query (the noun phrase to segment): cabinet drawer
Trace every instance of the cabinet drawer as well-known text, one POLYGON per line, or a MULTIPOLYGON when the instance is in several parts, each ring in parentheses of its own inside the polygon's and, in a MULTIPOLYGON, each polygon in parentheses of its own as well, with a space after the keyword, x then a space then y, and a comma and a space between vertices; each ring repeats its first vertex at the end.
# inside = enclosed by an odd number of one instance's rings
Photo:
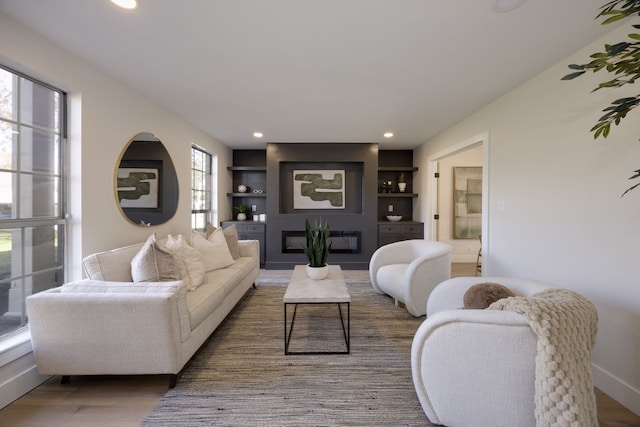
POLYGON ((422 225, 403 225, 401 231, 403 233, 422 233, 423 229, 422 225))
POLYGON ((382 234, 390 234, 419 233, 423 232, 423 224, 384 224, 379 226, 379 232, 382 234))
POLYGON ((390 224, 386 225, 379 225, 379 233, 384 234, 397 234, 402 232, 402 226, 398 224, 390 224))
POLYGON ((246 223, 242 224, 236 223, 236 227, 239 234, 240 232, 247 233, 264 233, 265 229, 265 225, 263 224, 246 223))

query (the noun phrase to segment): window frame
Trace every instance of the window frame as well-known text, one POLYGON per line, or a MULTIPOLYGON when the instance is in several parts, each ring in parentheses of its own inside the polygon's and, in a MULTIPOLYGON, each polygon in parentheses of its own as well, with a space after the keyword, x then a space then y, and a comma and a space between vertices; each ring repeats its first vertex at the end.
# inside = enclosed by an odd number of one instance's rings
MULTIPOLYGON (((67 107, 68 97, 66 92, 47 83, 0 63, 0 70, 10 73, 19 80, 12 93, 14 99, 12 107, 17 110, 15 116, 9 117, 0 116, 0 122, 6 123, 17 129, 17 141, 14 147, 12 142, 12 155, 17 160, 8 168, 0 168, 0 172, 15 174, 14 190, 11 202, 14 213, 7 219, 0 218, 0 232, 10 231, 19 233, 19 238, 11 238, 11 257, 18 253, 19 258, 15 263, 21 266, 16 274, 12 267, 9 276, 0 279, 0 284, 10 284, 10 290, 16 289, 21 293, 20 326, 6 333, 0 332, 0 342, 29 330, 25 304, 26 297, 40 291, 61 285, 67 278, 67 247, 68 237, 67 210, 68 206, 67 189, 68 158, 67 135, 68 111, 67 107), (50 177, 58 181, 52 190, 59 195, 52 199, 59 205, 52 215, 31 215, 25 218, 21 205, 21 181, 24 176, 41 177, 50 177), (43 172, 24 168, 21 162, 22 133, 24 129, 37 132, 44 132, 58 140, 57 154, 52 157, 54 163, 50 171, 43 172), (22 82, 27 81, 31 84, 55 92, 58 96, 57 105, 54 109, 55 116, 53 120, 54 125, 49 127, 27 122, 23 117, 22 82), (54 242, 55 262, 53 266, 42 268, 35 267, 25 268, 26 259, 34 259, 36 250, 32 245, 33 241, 25 238, 26 234, 45 227, 52 227, 54 238, 48 242, 54 242), (39 283, 32 280, 39 275, 53 273, 56 278, 54 284, 38 291, 39 283)), ((15 262, 12 258, 11 266, 15 262)))
POLYGON ((191 148, 191 225, 192 231, 205 231, 207 223, 213 223, 213 155, 203 148, 193 144, 191 148), (195 209, 197 193, 204 194, 204 209, 195 209), (205 169, 196 169, 195 155, 201 155, 205 169), (195 184, 196 174, 200 175, 201 181, 204 185, 204 188, 196 188, 195 184), (197 217, 204 215, 203 223, 199 223, 197 217))

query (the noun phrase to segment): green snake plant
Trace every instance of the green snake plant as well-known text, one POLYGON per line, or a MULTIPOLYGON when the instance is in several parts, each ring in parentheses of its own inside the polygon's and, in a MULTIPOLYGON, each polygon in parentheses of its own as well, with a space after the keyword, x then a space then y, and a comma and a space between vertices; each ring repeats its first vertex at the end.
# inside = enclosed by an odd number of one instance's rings
POLYGON ((326 261, 331 248, 330 228, 326 220, 323 226, 321 219, 319 225, 314 219, 314 225, 312 228, 308 219, 305 219, 305 230, 306 244, 304 247, 304 252, 308 259, 310 267, 322 267, 326 265, 326 261))

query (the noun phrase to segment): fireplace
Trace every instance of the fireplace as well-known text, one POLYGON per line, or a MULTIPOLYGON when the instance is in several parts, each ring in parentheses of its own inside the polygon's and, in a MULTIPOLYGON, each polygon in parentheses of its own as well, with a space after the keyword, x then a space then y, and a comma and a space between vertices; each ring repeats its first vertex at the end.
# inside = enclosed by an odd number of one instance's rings
MULTIPOLYGON (((330 236, 332 245, 330 253, 347 253, 354 254, 361 253, 361 231, 331 231, 330 236)), ((305 242, 305 231, 282 231, 282 253, 303 253, 303 249, 305 242)))

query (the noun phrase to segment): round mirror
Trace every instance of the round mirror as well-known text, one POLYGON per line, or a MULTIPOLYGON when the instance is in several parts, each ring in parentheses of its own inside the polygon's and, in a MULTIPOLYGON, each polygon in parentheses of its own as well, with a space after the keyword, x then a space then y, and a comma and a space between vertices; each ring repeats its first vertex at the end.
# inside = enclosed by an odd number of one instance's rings
POLYGON ((131 139, 121 156, 116 169, 115 190, 118 206, 125 217, 135 224, 146 226, 162 224, 172 218, 177 209, 178 199, 178 180, 174 166, 168 152, 160 140, 150 133, 139 133, 131 139))

